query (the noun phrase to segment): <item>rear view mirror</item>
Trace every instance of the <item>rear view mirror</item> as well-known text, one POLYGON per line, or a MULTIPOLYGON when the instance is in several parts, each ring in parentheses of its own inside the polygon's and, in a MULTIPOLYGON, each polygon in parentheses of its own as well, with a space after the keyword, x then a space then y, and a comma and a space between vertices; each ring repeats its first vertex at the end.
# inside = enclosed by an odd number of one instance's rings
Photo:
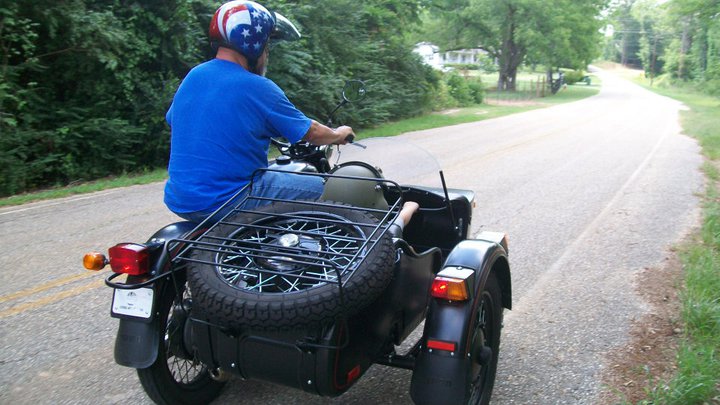
POLYGON ((347 102, 356 102, 360 101, 365 97, 366 93, 365 87, 363 82, 359 80, 348 80, 343 89, 342 95, 344 100, 347 102))

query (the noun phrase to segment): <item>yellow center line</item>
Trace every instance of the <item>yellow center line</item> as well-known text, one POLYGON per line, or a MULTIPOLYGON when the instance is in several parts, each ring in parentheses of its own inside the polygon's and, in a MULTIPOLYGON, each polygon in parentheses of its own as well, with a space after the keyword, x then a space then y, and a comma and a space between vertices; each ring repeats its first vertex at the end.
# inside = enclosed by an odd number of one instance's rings
POLYGON ((31 310, 54 303, 63 299, 75 296, 105 284, 104 283, 104 279, 98 279, 86 284, 67 290, 61 292, 38 300, 15 306, 7 310, 0 312, 0 318, 3 318, 19 314, 20 313, 31 310))
POLYGON ((75 281, 98 275, 96 272, 86 272, 84 273, 78 274, 55 280, 45 284, 21 291, 0 297, 0 303, 16 299, 28 297, 28 296, 75 281))

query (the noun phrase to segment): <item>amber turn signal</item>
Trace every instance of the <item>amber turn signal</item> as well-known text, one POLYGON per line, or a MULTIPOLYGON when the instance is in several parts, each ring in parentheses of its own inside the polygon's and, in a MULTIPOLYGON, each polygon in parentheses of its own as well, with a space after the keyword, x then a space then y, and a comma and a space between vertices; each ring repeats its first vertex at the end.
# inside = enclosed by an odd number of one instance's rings
POLYGON ((91 252, 84 255, 83 260, 83 265, 87 270, 98 271, 104 268, 108 263, 107 257, 101 253, 95 252, 91 252))
POLYGON ((465 280, 459 279, 440 277, 436 277, 431 287, 431 295, 436 298, 446 299, 452 301, 464 301, 469 298, 468 289, 465 280))

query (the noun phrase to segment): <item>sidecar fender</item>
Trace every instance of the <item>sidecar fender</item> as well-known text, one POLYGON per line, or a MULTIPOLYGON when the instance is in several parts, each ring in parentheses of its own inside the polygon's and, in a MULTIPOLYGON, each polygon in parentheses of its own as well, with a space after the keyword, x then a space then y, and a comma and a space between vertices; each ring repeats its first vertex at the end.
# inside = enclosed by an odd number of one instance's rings
POLYGON ((474 271, 467 281, 471 288, 469 300, 461 302, 451 302, 435 298, 431 298, 427 313, 420 352, 417 356, 411 382, 410 393, 415 404, 454 404, 463 403, 468 385, 469 370, 472 366, 468 353, 470 349, 468 336, 475 299, 482 289, 490 273, 495 271, 502 290, 502 306, 509 309, 511 305, 510 284, 510 273, 507 256, 507 244, 500 234, 479 234, 477 239, 462 241, 451 251, 442 269, 460 268, 474 271), (428 340, 439 342, 450 342, 455 351, 428 349, 428 340))
MULTIPOLYGON (((148 320, 144 319, 124 318, 119 319, 119 326, 116 338, 114 352, 115 361, 120 365, 140 369, 150 367, 155 361, 158 355, 159 343, 165 325, 160 325, 158 317, 154 316, 148 320)), ((152 256, 153 263, 151 271, 155 274, 164 271, 168 263, 168 255, 164 246, 167 241, 185 236, 196 227, 196 223, 184 221, 171 224, 157 231, 148 241, 148 245, 157 244, 157 250, 152 256)), ((152 286, 155 292, 153 306, 156 307, 161 298, 165 288, 173 288, 172 281, 163 277, 152 286)), ((130 277, 125 283, 133 283, 134 278, 130 277)))

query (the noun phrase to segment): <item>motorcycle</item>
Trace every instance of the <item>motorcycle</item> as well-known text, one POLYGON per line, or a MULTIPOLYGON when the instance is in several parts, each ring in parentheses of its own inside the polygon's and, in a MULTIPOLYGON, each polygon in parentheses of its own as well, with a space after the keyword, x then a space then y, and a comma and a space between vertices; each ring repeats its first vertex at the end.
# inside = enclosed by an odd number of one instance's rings
MULTIPOLYGON (((134 368, 147 395, 158 404, 205 404, 218 397, 231 376, 268 381, 326 397, 340 396, 355 384, 374 363, 411 370, 410 395, 415 404, 489 404, 499 356, 503 310, 511 308, 511 284, 507 238, 503 233, 485 232, 469 239, 474 192, 448 188, 439 170, 440 186, 401 185, 369 161, 386 148, 382 140, 363 140, 362 149, 345 145, 334 163, 335 147, 272 140, 281 155, 266 170, 281 171, 294 176, 320 176, 325 183, 325 194, 317 201, 272 200, 252 195, 252 182, 223 207, 203 223, 179 222, 165 226, 143 243, 121 243, 109 248, 109 256, 91 252, 84 257, 85 268, 98 271, 108 264, 113 268, 105 283, 114 290, 110 316, 120 319, 114 353, 117 364, 134 368), (405 201, 415 201, 420 207, 406 225, 398 220, 405 201), (256 208, 247 208, 252 199, 260 202, 256 208), (396 348, 411 345, 404 353, 396 348)), ((343 90, 343 101, 335 108, 361 99, 365 91, 363 83, 350 80, 343 90)), ((396 171, 407 175, 409 166, 395 162, 396 171)), ((414 171, 427 170, 428 166, 415 164, 414 171)), ((401 153, 411 155, 406 144, 401 153)))

